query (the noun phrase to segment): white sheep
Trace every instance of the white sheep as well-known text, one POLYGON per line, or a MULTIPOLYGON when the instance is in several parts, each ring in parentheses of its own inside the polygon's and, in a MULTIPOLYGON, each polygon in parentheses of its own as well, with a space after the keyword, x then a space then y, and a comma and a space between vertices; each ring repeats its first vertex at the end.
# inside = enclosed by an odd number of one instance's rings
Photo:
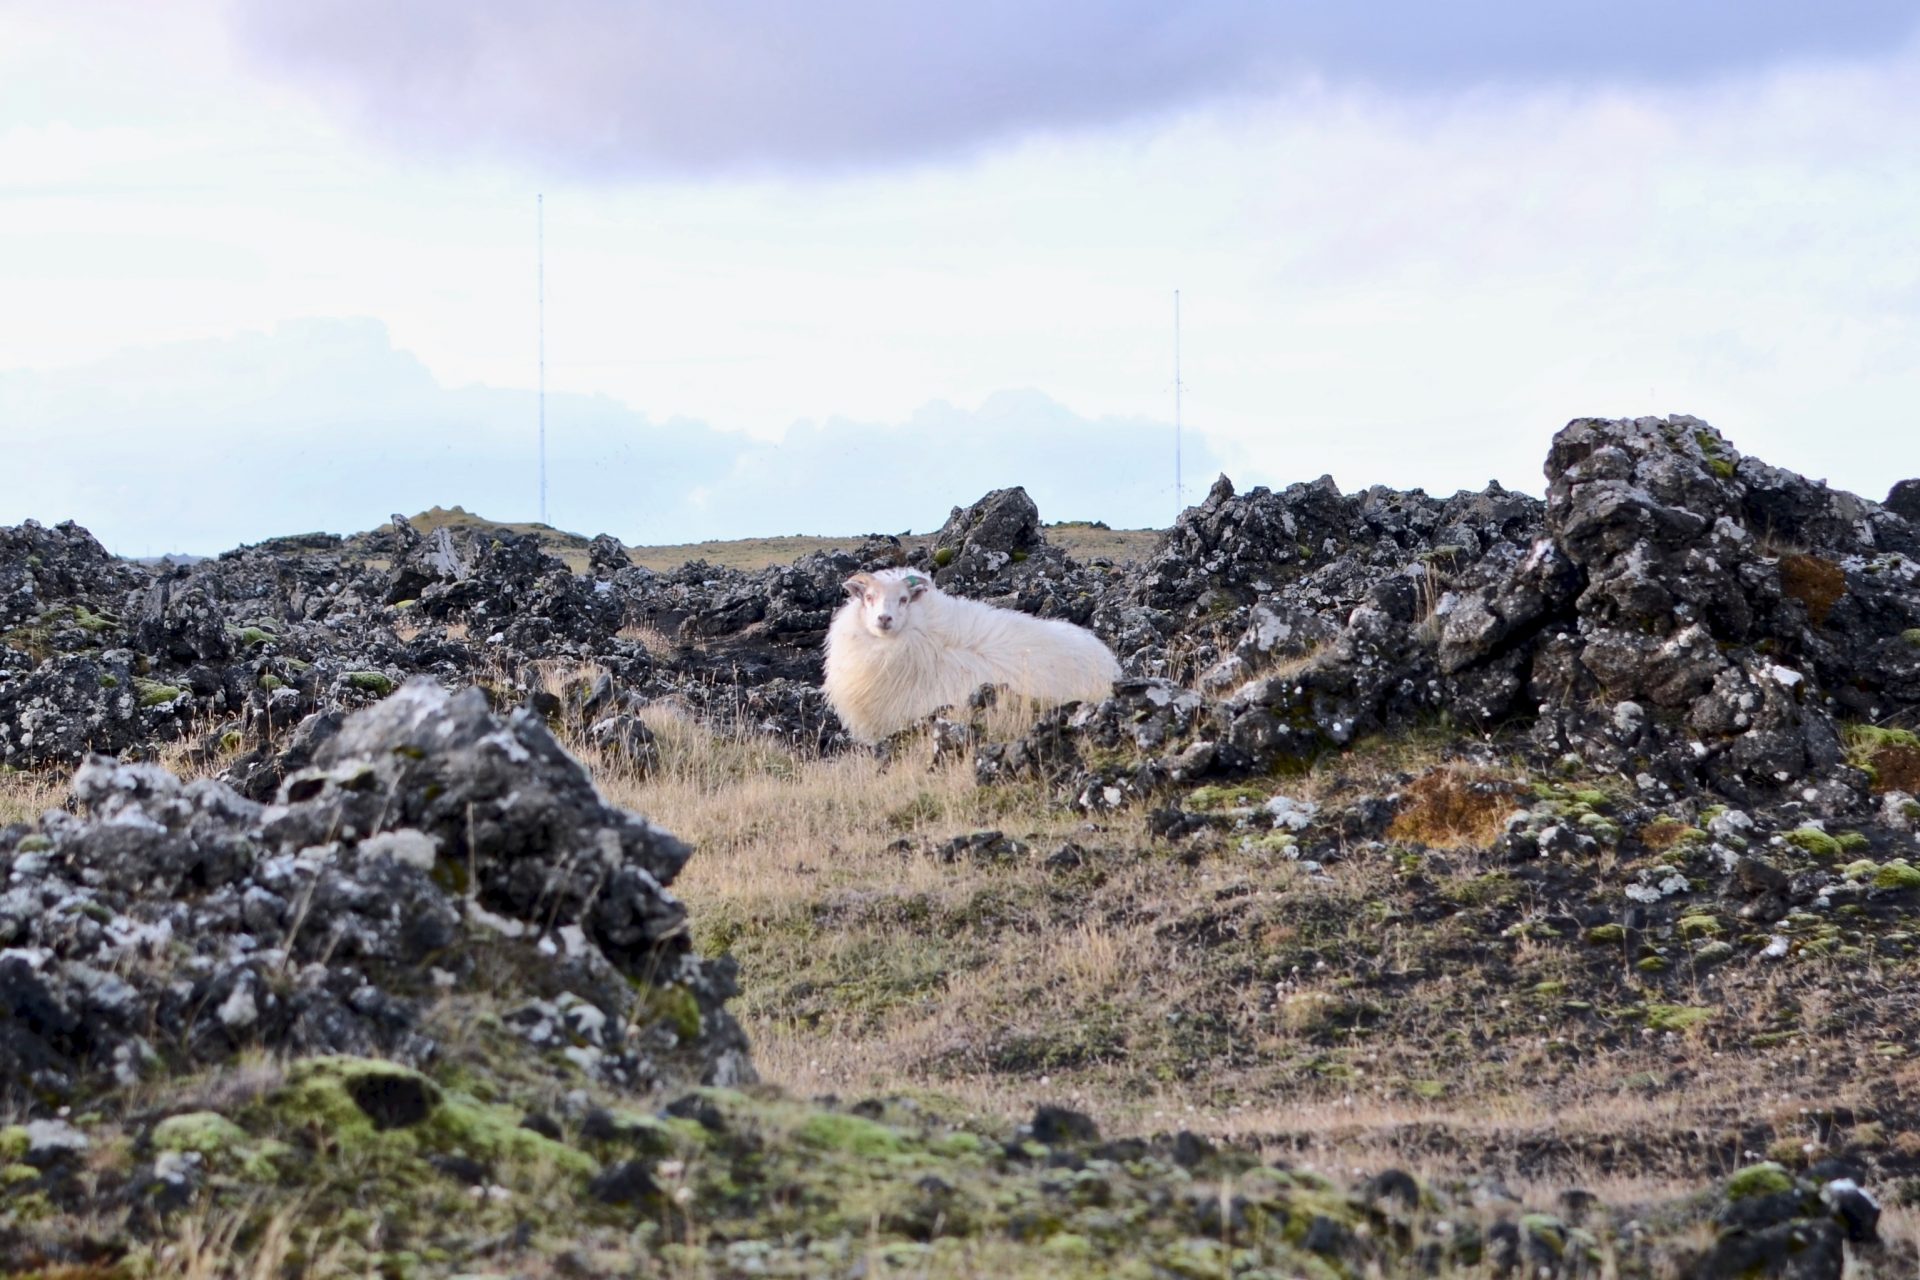
POLYGON ((1007 686, 1014 693, 1048 703, 1105 698, 1120 670, 1114 655, 1092 632, 1067 622, 1042 618, 943 593, 923 573, 898 568, 854 575, 844 584, 849 598, 834 617, 826 641, 824 693, 841 721, 859 741, 875 742, 944 706, 960 704, 983 683, 1007 686))

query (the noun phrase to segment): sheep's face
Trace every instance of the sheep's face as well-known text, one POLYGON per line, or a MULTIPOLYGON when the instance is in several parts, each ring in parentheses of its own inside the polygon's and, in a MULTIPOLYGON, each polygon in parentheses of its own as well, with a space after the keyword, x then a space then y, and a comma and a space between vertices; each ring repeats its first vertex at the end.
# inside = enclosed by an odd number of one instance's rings
POLYGON ((923 598, 930 586, 929 580, 919 574, 909 574, 880 576, 862 573, 848 580, 844 589, 859 608, 862 625, 869 634, 879 639, 894 639, 911 629, 915 619, 915 604, 923 598))

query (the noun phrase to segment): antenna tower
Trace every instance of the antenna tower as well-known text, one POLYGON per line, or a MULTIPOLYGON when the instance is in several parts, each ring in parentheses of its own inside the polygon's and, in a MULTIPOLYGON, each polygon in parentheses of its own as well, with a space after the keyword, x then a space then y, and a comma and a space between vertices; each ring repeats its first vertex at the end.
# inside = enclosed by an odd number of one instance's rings
POLYGON ((537 218, 537 301, 538 323, 538 451, 539 519, 542 524, 548 523, 547 503, 545 400, 544 293, 544 197, 542 192, 536 196, 537 218))
POLYGON ((1176 516, 1185 508, 1182 469, 1182 392, 1180 340, 1180 292, 1177 288, 1174 292, 1174 337, 1175 443, 1175 470, 1176 516))

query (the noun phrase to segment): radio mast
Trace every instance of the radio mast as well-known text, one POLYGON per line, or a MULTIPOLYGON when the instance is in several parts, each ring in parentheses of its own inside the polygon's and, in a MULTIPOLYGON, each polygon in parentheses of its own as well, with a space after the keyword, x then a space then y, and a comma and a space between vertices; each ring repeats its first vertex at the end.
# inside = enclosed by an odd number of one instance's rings
POLYGON ((543 524, 548 523, 547 506, 545 403, 544 307, 544 198, 542 193, 536 195, 537 219, 537 302, 538 324, 538 499, 539 521, 543 524))
POLYGON ((1182 393, 1180 336, 1180 292, 1177 288, 1174 292, 1174 362, 1175 420, 1175 471, 1176 517, 1184 508, 1184 497, 1182 467, 1182 393))

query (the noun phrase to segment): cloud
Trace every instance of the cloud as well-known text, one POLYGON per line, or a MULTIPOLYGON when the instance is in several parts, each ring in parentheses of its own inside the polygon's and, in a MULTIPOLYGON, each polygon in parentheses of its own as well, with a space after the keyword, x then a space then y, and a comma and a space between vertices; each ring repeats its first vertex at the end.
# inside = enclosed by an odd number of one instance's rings
POLYGON ((236 0, 230 17, 237 46, 275 76, 292 76, 383 142, 440 157, 492 155, 558 174, 605 178, 765 169, 837 169, 941 157, 1024 133, 1111 123, 1234 93, 1311 80, 1353 82, 1405 94, 1491 82, 1596 84, 1688 81, 1794 60, 1874 57, 1909 38, 1916 22, 1911 5, 1894 0, 1840 0, 1818 7, 1787 0, 1675 4, 1668 0, 1461 0, 1332 5, 1312 0, 1052 0, 955 0, 915 5, 889 0, 818 0, 804 5, 755 0, 553 0, 535 7, 520 0, 236 0))
MULTIPOLYGON (((524 390, 443 386, 376 321, 305 320, 264 333, 130 350, 91 365, 58 371, 0 373, 0 417, 13 463, 0 476, 0 524, 75 518, 120 554, 209 553, 282 533, 372 528, 391 513, 458 504, 496 519, 529 520, 537 513, 536 397, 524 390)), ((1035 391, 990 396, 977 410, 931 404, 905 423, 803 422, 772 443, 682 420, 657 422, 606 396, 548 396, 549 520, 579 533, 612 532, 633 544, 794 533, 849 534, 931 528, 990 488, 1024 483, 1047 519, 1103 519, 1119 527, 1166 524, 1173 514, 1171 428, 1141 419, 1085 419, 1035 391)), ((1202 490, 1223 461, 1204 437, 1188 433, 1188 473, 1202 490)))

